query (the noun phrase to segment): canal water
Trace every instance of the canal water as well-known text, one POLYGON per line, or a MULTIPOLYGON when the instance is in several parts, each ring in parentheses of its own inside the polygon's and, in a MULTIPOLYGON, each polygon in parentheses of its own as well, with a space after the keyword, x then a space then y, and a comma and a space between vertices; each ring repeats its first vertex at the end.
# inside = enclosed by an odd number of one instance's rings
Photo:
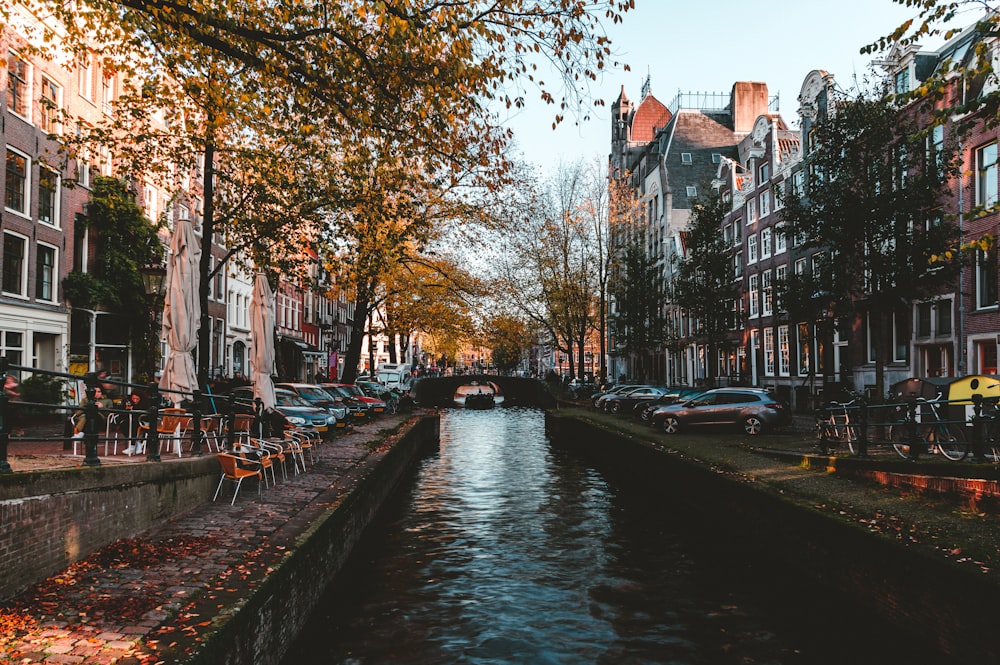
POLYGON ((440 451, 427 458, 376 523, 283 662, 287 664, 510 664, 659 663, 705 665, 736 663, 801 664, 924 662, 884 627, 860 616, 858 609, 839 606, 803 579, 786 579, 764 561, 746 559, 738 544, 726 542, 724 526, 678 512, 660 487, 605 471, 548 444, 542 411, 514 408, 485 411, 442 411, 440 451))

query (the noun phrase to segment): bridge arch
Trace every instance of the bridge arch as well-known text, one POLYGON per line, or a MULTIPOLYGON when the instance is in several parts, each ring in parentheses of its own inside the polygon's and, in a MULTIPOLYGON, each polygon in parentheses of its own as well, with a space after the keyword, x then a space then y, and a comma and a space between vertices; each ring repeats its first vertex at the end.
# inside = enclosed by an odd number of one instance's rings
POLYGON ((459 386, 474 382, 483 383, 490 382, 496 384, 504 397, 503 406, 525 406, 543 408, 555 407, 555 399, 541 380, 529 378, 478 374, 436 377, 423 377, 416 380, 411 389, 411 395, 418 405, 428 407, 447 407, 454 406, 454 395, 459 386))

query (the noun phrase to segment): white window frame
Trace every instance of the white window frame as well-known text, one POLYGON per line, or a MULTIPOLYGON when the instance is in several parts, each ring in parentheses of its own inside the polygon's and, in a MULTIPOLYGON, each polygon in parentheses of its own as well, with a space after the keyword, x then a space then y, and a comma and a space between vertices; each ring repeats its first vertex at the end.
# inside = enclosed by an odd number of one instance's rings
POLYGON ((60 112, 62 107, 63 89, 61 85, 53 79, 42 74, 39 94, 40 128, 49 134, 56 135, 62 135, 62 126, 60 112), (50 86, 56 98, 50 99, 43 95, 50 86))
POLYGON ((751 265, 756 263, 758 259, 758 238, 756 233, 747 235, 747 264, 751 265))
POLYGON ((94 57, 92 53, 87 53, 82 56, 81 61, 77 63, 78 77, 78 92, 81 97, 92 103, 95 101, 94 96, 94 57))
POLYGON ((31 195, 32 191, 32 177, 31 179, 33 165, 31 157, 27 154, 7 144, 5 158, 5 194, 4 209, 9 212, 30 220, 30 215, 32 199, 31 195), (7 184, 6 177, 10 159, 6 156, 10 153, 14 153, 25 160, 25 170, 22 189, 22 198, 24 209, 20 210, 13 208, 7 206, 6 195, 6 188, 7 184))
POLYGON ((36 248, 35 269, 35 282, 32 294, 36 301, 42 302, 53 303, 58 302, 59 268, 59 250, 56 246, 41 242, 38 242, 36 248), (38 250, 41 248, 52 250, 53 263, 51 267, 52 271, 51 278, 51 297, 48 299, 38 297, 37 292, 37 284, 39 276, 38 261, 42 253, 38 250))
POLYGON ((993 141, 976 149, 976 205, 986 207, 996 205, 998 201, 998 186, 1000 186, 1000 179, 998 175, 998 141, 993 141), (988 151, 993 154, 987 156, 988 151))
POLYGON ((761 193, 759 198, 760 202, 760 217, 762 218, 770 214, 771 210, 770 201, 770 191, 765 191, 761 193))
POLYGON ((772 244, 773 233, 771 228, 765 228, 760 231, 760 259, 770 258, 772 255, 772 244))
POLYGON ((757 221, 756 200, 752 198, 747 201, 746 207, 746 211, 747 225, 751 225, 757 221))
POLYGON ((748 276, 748 318, 757 318, 759 315, 759 275, 755 273, 748 276))
POLYGON ((19 284, 20 292, 2 290, 4 285, 1 277, 0 280, 0 292, 7 296, 15 297, 21 299, 27 299, 27 286, 28 264, 30 260, 29 247, 29 238, 21 234, 8 230, 4 230, 2 238, 3 245, 0 245, 0 265, 6 262, 6 258, 3 254, 7 235, 21 240, 23 249, 23 256, 19 279, 19 284))
POLYGON ((55 177, 53 194, 52 219, 46 221, 40 217, 40 212, 41 196, 37 197, 39 206, 38 211, 39 215, 38 220, 39 223, 56 228, 61 228, 61 174, 57 171, 39 163, 39 176, 36 183, 36 188, 40 188, 42 181, 42 175, 43 171, 52 175, 55 177))
POLYGON ((790 348, 789 329, 788 325, 782 325, 777 328, 778 364, 778 374, 785 377, 790 376, 790 348))
POLYGON ((763 328, 763 338, 764 374, 766 376, 775 376, 775 353, 773 328, 763 328))
POLYGON ((693 198, 697 196, 697 186, 686 186, 686 193, 689 198, 693 198))
POLYGON ((693 160, 692 153, 686 152, 681 152, 681 163, 684 165, 689 165, 693 164, 693 160))
POLYGON ((773 283, 773 276, 771 270, 766 270, 761 273, 762 309, 761 313, 764 317, 773 315, 773 296, 774 292, 773 283))
POLYGON ((6 69, 6 83, 7 87, 5 91, 5 104, 7 111, 26 122, 31 123, 32 109, 32 87, 33 73, 32 63, 14 50, 8 50, 8 61, 6 69), (11 82, 10 66, 12 62, 22 63, 24 67, 24 79, 17 78, 23 86, 18 97, 24 107, 19 111, 10 106, 11 82))
POLYGON ((721 161, 722 155, 719 153, 711 153, 711 160, 713 164, 719 164, 721 161))
POLYGON ((778 255, 787 251, 787 236, 785 232, 779 228, 775 228, 774 231, 774 255, 778 255))

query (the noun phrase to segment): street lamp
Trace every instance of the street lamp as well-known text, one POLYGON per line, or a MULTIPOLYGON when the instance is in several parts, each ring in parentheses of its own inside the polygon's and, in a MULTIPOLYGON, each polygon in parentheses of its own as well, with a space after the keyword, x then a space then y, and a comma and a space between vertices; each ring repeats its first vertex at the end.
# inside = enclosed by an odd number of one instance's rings
POLYGON ((162 299, 165 291, 167 270, 163 263, 142 265, 139 270, 144 290, 149 306, 148 351, 149 372, 151 380, 155 372, 156 356, 155 342, 158 337, 156 325, 162 299))

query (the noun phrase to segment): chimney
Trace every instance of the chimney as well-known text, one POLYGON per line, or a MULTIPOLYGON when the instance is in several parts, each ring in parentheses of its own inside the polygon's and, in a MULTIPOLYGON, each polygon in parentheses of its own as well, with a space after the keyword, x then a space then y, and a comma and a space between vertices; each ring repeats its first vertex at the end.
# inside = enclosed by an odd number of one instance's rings
POLYGON ((733 131, 738 134, 747 134, 751 132, 756 118, 768 112, 768 91, 766 83, 758 82, 736 82, 732 88, 731 99, 731 107, 733 122, 733 131))

